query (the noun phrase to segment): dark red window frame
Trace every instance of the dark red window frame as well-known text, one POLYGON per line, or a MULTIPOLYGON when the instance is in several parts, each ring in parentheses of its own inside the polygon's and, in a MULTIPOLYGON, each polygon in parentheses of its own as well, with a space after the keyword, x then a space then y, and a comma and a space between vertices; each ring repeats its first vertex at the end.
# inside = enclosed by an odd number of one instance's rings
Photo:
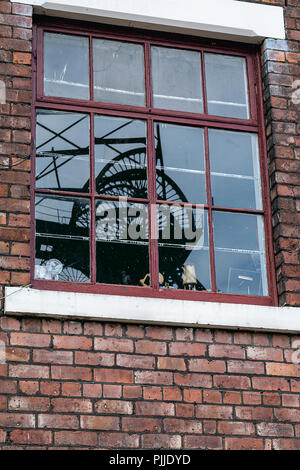
MULTIPOLYGON (((204 128, 207 196, 207 202, 204 206, 208 213, 210 258, 212 291, 190 291, 160 288, 158 278, 159 269, 157 240, 150 240, 150 257, 151 287, 127 286, 95 283, 95 217, 91 217, 90 251, 91 257, 91 283, 80 283, 34 279, 35 228, 34 219, 31 226, 31 283, 34 288, 104 294, 189 300, 195 300, 262 305, 278 305, 273 252, 269 180, 267 166, 266 138, 265 136, 260 63, 259 51, 253 46, 227 43, 165 33, 155 33, 133 29, 66 21, 41 17, 36 17, 33 30, 33 79, 32 128, 34 137, 36 121, 35 110, 39 108, 88 113, 91 118, 96 114, 142 119, 147 121, 148 134, 147 145, 148 176, 149 180, 148 193, 148 200, 136 200, 128 198, 128 202, 144 202, 150 205, 161 201, 156 201, 155 176, 155 153, 154 148, 153 121, 198 126, 204 128), (216 282, 212 215, 214 211, 260 215, 264 216, 266 264, 269 296, 259 296, 222 293, 216 291, 216 282), (224 129, 256 133, 258 137, 262 193, 263 210, 250 210, 212 206, 208 148, 208 128, 224 129), (144 45, 145 65, 146 107, 136 107, 103 103, 93 101, 92 37, 123 40, 144 45), (203 114, 157 109, 152 107, 152 87, 150 69, 150 45, 167 46, 200 51, 202 58, 202 85, 204 109, 203 114), (45 31, 57 33, 75 34, 89 38, 90 50, 90 100, 77 100, 66 98, 43 96, 43 35, 45 31), (250 114, 249 119, 242 119, 214 116, 207 114, 204 62, 203 58, 204 52, 242 56, 246 58, 250 114)), ((118 197, 97 195, 93 186, 88 194, 55 191, 44 189, 35 189, 35 159, 33 159, 31 182, 31 207, 34 214, 34 198, 36 194, 51 194, 89 198, 91 202, 91 211, 92 215, 96 199, 118 200, 118 197)), ((92 141, 93 127, 92 118, 90 134, 91 149, 90 153, 91 169, 94 156, 92 141)), ((181 204, 170 201, 169 204, 181 204)))

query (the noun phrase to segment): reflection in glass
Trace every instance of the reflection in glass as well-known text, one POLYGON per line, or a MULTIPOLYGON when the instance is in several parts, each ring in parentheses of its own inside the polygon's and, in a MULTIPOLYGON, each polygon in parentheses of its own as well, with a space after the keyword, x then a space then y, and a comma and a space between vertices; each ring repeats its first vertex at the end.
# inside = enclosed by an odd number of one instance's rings
POLYGON ((44 92, 46 96, 54 96, 89 100, 89 42, 88 38, 62 34, 44 33, 44 92))
POLYGON ((36 231, 36 243, 35 278, 51 280, 57 280, 77 282, 86 282, 90 280, 90 264, 89 243, 90 221, 90 208, 88 199, 78 199, 44 195, 42 196, 36 196, 35 205, 36 231))
POLYGON ((96 190, 98 194, 139 198, 147 199, 147 164, 146 141, 146 125, 144 121, 123 118, 100 116, 95 116, 95 162, 96 190))
MULTIPOLYGON (((112 284, 133 285, 140 286, 144 285, 142 281, 146 278, 149 273, 149 236, 148 213, 147 206, 142 204, 106 201, 97 201, 96 210, 96 281, 102 283, 112 284)), ((150 280, 148 275, 148 285, 150 280)))
POLYGON ((89 151, 89 119, 88 115, 82 114, 39 109, 37 113, 36 142, 36 187, 46 189, 76 192, 89 192, 89 187, 90 166, 89 151))
POLYGON ((137 44, 101 39, 93 39, 93 46, 94 87, 94 99, 102 102, 135 106, 145 106, 145 86, 144 57, 143 46, 137 44))
POLYGON ((261 210, 262 208, 258 146, 257 135, 248 133, 216 130, 209 129, 209 142, 210 164, 213 205, 218 206, 261 210))
POLYGON ((153 89, 153 99, 154 107, 159 108, 178 110, 199 113, 203 112, 201 76, 201 57, 199 52, 171 48, 152 46, 151 51, 152 77, 153 89))
POLYGON ((246 62, 245 58, 220 54, 205 53, 205 59, 206 81, 208 113, 214 115, 231 117, 236 118, 249 119, 249 114, 247 82, 246 62))
POLYGON ((263 221, 263 217, 250 214, 242 214, 223 212, 215 212, 213 215, 215 254, 216 278, 218 292, 263 296, 268 295, 266 271, 265 245, 263 221))
POLYGON ((199 128, 159 123, 155 123, 155 133, 157 188, 157 199, 168 201, 177 201, 198 203, 201 204, 206 202, 205 166, 204 151, 204 140, 203 129, 199 128))
POLYGON ((193 208, 190 206, 168 205, 157 205, 159 244, 159 271, 163 277, 162 286, 171 289, 200 290, 211 290, 208 232, 207 212, 200 208, 193 208))

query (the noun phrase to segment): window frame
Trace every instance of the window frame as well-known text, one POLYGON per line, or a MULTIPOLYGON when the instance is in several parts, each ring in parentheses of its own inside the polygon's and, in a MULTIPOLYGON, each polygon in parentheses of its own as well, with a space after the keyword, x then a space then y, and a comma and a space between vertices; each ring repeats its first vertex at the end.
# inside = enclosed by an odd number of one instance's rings
MULTIPOLYGON (((90 163, 94 157, 92 138, 94 131, 94 114, 142 119, 147 122, 148 137, 147 142, 147 157, 148 173, 151 179, 147 204, 162 202, 155 199, 155 158, 153 122, 193 125, 204 129, 205 146, 206 180, 208 199, 202 207, 207 209, 209 220, 209 250, 212 291, 190 291, 159 288, 158 277, 158 253, 157 240, 149 240, 149 271, 156 274, 152 278, 152 286, 145 288, 141 286, 129 286, 96 283, 94 274, 94 282, 82 283, 34 279, 35 239, 35 220, 32 216, 31 233, 31 283, 34 288, 42 289, 104 294, 217 302, 273 306, 278 305, 272 237, 270 190, 267 165, 267 155, 262 92, 262 82, 259 52, 255 46, 244 45, 213 40, 204 40, 189 36, 161 33, 110 26, 93 24, 41 17, 36 17, 33 29, 33 89, 32 112, 32 131, 35 142, 36 108, 78 112, 90 114, 90 163), (245 213, 261 215, 264 219, 267 284, 269 292, 268 296, 256 296, 216 292, 216 278, 214 258, 214 243, 212 229, 212 211, 225 211, 233 213, 245 213), (259 162, 261 182, 262 210, 218 207, 212 205, 208 147, 208 132, 209 128, 214 129, 250 132, 258 135, 259 162), (139 107, 113 104, 93 101, 92 37, 96 37, 142 44, 144 48, 146 107, 139 107), (150 49, 152 45, 200 51, 201 61, 203 104, 203 114, 159 109, 152 107, 151 58, 150 49), (85 100, 47 96, 43 96, 43 32, 51 32, 89 37, 90 87, 90 100, 85 100), (249 119, 231 118, 207 114, 204 54, 206 52, 239 56, 246 58, 248 94, 249 98, 249 119)), ((35 149, 34 151, 31 178, 31 213, 34 214, 34 199, 36 194, 51 194, 71 196, 71 193, 39 189, 35 189, 35 149)), ((90 234, 91 273, 95 271, 95 224, 94 217, 91 217, 90 234)), ((92 201, 102 197, 89 194, 80 194, 92 201)), ((95 207, 91 205, 91 214, 95 214, 95 207)), ((101 198, 109 200, 109 195, 101 198)))

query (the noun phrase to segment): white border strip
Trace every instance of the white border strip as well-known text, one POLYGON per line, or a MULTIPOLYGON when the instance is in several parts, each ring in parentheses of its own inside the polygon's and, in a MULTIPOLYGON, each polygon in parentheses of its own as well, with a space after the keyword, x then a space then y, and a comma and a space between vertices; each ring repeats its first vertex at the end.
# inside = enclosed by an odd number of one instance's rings
POLYGON ((172 31, 223 39, 238 40, 248 42, 259 42, 268 37, 278 39, 285 39, 283 8, 278 6, 258 4, 231 0, 102 0, 11 0, 15 2, 32 5, 37 13, 111 23, 129 26, 147 28, 159 30, 172 31))
POLYGON ((286 307, 273 307, 194 301, 148 298, 124 296, 79 293, 43 290, 29 288, 5 287, 5 314, 49 316, 53 317, 140 323, 160 324, 180 326, 225 328, 294 333, 300 332, 300 308, 286 307))

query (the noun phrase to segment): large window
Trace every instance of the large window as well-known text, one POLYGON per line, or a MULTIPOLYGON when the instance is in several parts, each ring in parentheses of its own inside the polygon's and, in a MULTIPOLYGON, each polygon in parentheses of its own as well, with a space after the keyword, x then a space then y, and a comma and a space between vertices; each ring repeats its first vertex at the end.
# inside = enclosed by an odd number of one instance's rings
POLYGON ((270 240, 270 216, 266 173, 260 99, 257 95, 257 55, 239 48, 221 48, 192 39, 145 35, 120 31, 50 26, 45 23, 36 28, 37 65, 35 99, 35 190, 33 199, 35 208, 35 253, 33 265, 33 284, 39 287, 146 296, 240 302, 270 305, 274 303, 274 286, 270 240))

